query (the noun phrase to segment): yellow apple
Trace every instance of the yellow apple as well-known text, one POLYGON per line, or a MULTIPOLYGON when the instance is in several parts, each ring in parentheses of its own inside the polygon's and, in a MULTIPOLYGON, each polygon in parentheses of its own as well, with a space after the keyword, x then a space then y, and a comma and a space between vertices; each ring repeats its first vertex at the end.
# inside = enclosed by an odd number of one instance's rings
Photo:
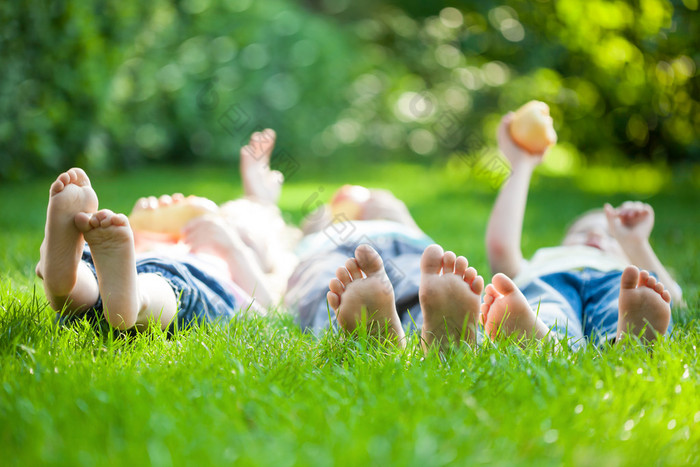
POLYGON ((557 136, 553 127, 553 123, 548 106, 544 102, 536 101, 530 101, 516 111, 510 124, 510 134, 515 143, 530 153, 539 155, 543 153, 557 141, 557 136))
POLYGON ((344 185, 334 195, 329 204, 334 222, 340 222, 348 220, 358 220, 362 218, 364 205, 370 198, 370 191, 364 187, 356 185, 344 185))

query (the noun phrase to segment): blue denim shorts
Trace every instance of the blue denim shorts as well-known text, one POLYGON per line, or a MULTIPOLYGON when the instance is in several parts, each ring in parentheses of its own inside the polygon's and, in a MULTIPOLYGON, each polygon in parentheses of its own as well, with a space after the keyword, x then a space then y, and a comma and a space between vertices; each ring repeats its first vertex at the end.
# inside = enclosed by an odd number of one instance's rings
MULTIPOLYGON (((178 308, 177 319, 171 327, 177 326, 181 329, 191 324, 205 322, 228 322, 240 312, 241 301, 228 286, 185 259, 162 258, 155 256, 141 258, 136 261, 137 274, 152 273, 164 278, 172 288, 178 300, 178 308)), ((96 271, 89 248, 86 244, 82 256, 82 261, 90 268, 97 279, 96 271)), ((102 317, 103 307, 102 297, 98 297, 98 300, 93 309, 102 317)), ((70 317, 61 317, 59 321, 64 323, 76 318, 70 317)))
POLYGON ((617 332, 618 316, 618 302, 622 270, 604 272, 584 267, 584 269, 554 273, 540 277, 523 287, 522 291, 533 309, 538 311, 539 318, 560 338, 566 338, 572 349, 585 345, 586 339, 597 345, 614 340, 617 332))

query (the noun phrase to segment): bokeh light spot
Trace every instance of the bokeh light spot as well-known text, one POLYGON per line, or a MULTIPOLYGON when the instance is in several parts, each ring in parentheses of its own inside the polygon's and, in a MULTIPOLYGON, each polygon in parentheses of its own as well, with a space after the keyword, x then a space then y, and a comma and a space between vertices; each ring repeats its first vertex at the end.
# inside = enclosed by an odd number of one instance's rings
POLYGON ((300 93, 298 84, 294 77, 285 73, 281 73, 272 76, 265 81, 262 89, 265 100, 270 107, 279 110, 285 110, 290 108, 297 104, 300 93))
POLYGON ((446 27, 453 28, 459 28, 463 23, 464 19, 462 13, 458 9, 451 7, 446 8, 442 9, 439 15, 442 22, 446 27))
POLYGON ((264 44, 257 43, 253 43, 243 49, 240 56, 241 64, 248 69, 255 70, 265 67, 269 62, 270 57, 267 48, 264 44))
POLYGON ((319 54, 319 48, 317 44, 310 40, 305 39, 295 43, 291 49, 291 54, 292 62, 297 66, 303 66, 301 67, 309 66, 315 63, 319 54))
POLYGON ((422 155, 426 155, 432 152, 435 148, 436 144, 436 140, 433 134, 427 130, 421 128, 412 130, 408 137, 408 144, 411 149, 418 154, 422 155))
POLYGON ((225 63, 231 60, 236 56, 237 50, 237 46, 234 40, 227 36, 219 36, 211 42, 211 47, 213 58, 219 63, 225 63))

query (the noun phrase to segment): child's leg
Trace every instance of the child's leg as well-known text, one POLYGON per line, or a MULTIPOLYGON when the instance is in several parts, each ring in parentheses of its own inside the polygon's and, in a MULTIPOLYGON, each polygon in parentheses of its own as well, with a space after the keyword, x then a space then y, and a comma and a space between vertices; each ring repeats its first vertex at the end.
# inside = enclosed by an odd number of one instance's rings
POLYGON ((425 249, 421 259, 421 278, 419 297, 424 320, 422 328, 422 339, 425 352, 431 347, 437 344, 444 352, 451 341, 457 345, 463 340, 473 346, 476 342, 477 324, 484 282, 475 269, 469 267, 465 257, 457 257, 451 252, 446 252, 438 245, 431 245, 425 249))
POLYGON ((140 311, 136 320, 136 325, 137 329, 146 327, 149 322, 153 321, 157 322, 162 330, 167 329, 176 317, 177 313, 177 298, 171 286, 164 278, 157 274, 138 274, 137 279, 137 283, 140 296, 140 311))
POLYGON ((97 196, 90 184, 90 180, 82 169, 74 168, 58 176, 57 180, 51 185, 44 239, 40 249, 40 260, 36 268, 36 273, 43 281, 45 292, 52 308, 59 311, 65 306, 68 311, 80 311, 95 304, 98 298, 98 288, 94 276, 88 267, 80 261, 84 243, 83 235, 76 227, 74 220, 76 213, 81 212, 91 213, 96 211, 98 204, 97 196))
POLYGON ((104 316, 109 324, 119 329, 127 329, 135 326, 143 327, 152 319, 158 319, 162 329, 166 328, 175 316, 177 311, 177 300, 174 292, 166 280, 154 274, 146 274, 138 275, 136 269, 133 235, 126 216, 107 210, 102 210, 94 214, 82 213, 75 214, 75 225, 83 234, 90 247, 99 283, 99 291, 103 301, 104 316))
POLYGON ((384 268, 383 261, 377 252, 371 246, 363 244, 357 247, 354 258, 349 258, 343 267, 338 268, 335 279, 330 282, 330 290, 327 294, 328 303, 332 309, 336 311, 338 324, 346 331, 353 332, 361 322, 367 322, 368 332, 375 334, 382 334, 386 337, 397 342, 401 346, 405 346, 405 334, 399 317, 396 308, 393 288, 384 268))
POLYGON ((245 197, 264 203, 276 205, 280 195, 284 178, 281 172, 270 170, 270 162, 276 139, 276 133, 269 128, 261 132, 252 133, 249 144, 243 147, 240 152, 240 168, 244 189, 245 197))

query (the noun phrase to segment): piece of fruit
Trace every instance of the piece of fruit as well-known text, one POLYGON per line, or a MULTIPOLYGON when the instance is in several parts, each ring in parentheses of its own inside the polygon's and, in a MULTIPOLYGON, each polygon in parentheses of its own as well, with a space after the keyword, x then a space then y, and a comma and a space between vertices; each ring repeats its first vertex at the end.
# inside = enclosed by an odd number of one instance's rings
POLYGON ((544 102, 536 101, 530 101, 516 111, 510 124, 510 134, 515 143, 530 153, 539 155, 543 153, 557 141, 557 136, 553 126, 553 121, 550 115, 549 107, 544 102))
POLYGON ((161 205, 155 208, 146 208, 136 209, 129 215, 129 221, 133 231, 166 234, 174 238, 180 239, 182 229, 190 220, 204 215, 218 212, 218 206, 212 201, 206 198, 194 196, 189 196, 181 200, 175 201, 171 204, 161 205))
POLYGON ((334 222, 340 222, 350 220, 358 220, 362 218, 365 203, 370 199, 370 191, 364 187, 356 185, 344 185, 337 191, 329 203, 334 222))

